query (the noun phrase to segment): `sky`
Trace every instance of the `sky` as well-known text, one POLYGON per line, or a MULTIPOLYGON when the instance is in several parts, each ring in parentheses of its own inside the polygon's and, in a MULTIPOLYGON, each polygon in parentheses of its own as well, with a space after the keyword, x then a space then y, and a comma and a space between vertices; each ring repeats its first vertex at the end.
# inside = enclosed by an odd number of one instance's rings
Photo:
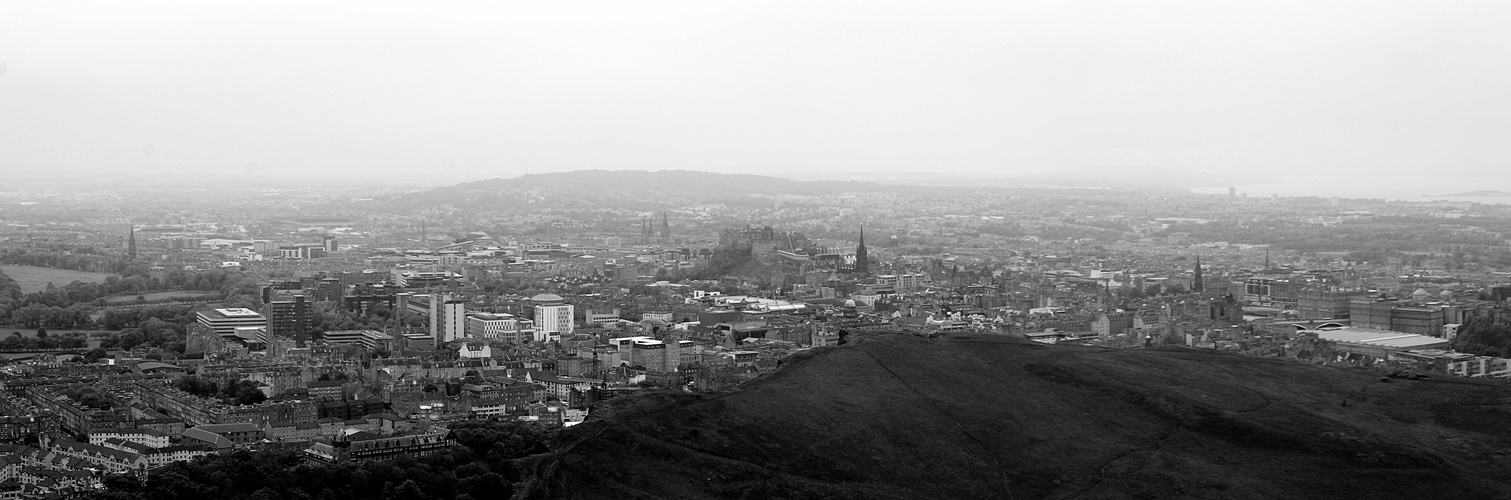
POLYGON ((39 2, 0 0, 0 175, 50 179, 109 179, 283 177, 311 180, 378 179, 430 184, 580 169, 685 169, 782 175, 852 175, 883 171, 970 175, 1154 167, 1278 179, 1291 183, 1431 179, 1438 184, 1511 189, 1511 2, 1289 1, 966 2, 798 1, 385 3, 362 2, 39 2))

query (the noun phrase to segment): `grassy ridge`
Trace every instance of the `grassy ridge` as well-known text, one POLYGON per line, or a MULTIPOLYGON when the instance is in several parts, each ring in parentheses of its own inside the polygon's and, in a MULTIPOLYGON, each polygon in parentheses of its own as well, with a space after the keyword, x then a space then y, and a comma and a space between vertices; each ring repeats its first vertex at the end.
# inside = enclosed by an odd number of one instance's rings
POLYGON ((1375 373, 1325 368, 1289 361, 1183 349, 1119 350, 1041 345, 1001 338, 955 338, 932 341, 901 335, 886 335, 792 359, 786 368, 729 394, 709 397, 665 395, 614 402, 612 417, 572 428, 564 441, 590 436, 574 446, 527 462, 535 475, 522 498, 576 497, 751 498, 1139 498, 1499 498, 1511 489, 1510 437, 1501 418, 1511 411, 1511 390, 1500 384, 1462 379, 1381 383, 1375 373))

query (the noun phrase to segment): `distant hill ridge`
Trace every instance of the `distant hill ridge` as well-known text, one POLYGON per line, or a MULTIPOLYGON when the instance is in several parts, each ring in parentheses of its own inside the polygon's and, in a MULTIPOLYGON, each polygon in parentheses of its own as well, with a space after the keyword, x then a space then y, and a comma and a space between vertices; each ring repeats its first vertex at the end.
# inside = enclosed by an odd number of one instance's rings
POLYGON ((573 197, 592 197, 626 199, 675 196, 679 201, 713 202, 734 197, 793 195, 806 196, 845 192, 880 192, 902 190, 900 186, 884 186, 869 182, 847 181, 797 181, 776 177, 747 174, 726 174, 681 170, 646 171, 630 170, 585 170, 577 171, 525 175, 517 178, 481 180, 417 192, 391 196, 376 200, 381 206, 398 210, 448 205, 468 207, 495 207, 529 203, 533 200, 549 197, 556 201, 568 200, 573 197))
POLYGON ((1511 197, 1511 192, 1496 190, 1477 190, 1473 191, 1449 194, 1423 195, 1425 197, 1511 197))

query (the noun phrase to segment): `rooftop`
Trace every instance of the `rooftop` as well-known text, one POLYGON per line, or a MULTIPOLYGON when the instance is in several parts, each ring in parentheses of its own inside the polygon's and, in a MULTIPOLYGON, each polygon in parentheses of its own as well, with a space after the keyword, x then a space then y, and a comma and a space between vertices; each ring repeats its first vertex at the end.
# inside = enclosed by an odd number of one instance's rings
POLYGON ((219 308, 212 311, 223 317, 228 318, 259 318, 263 316, 261 314, 253 310, 245 308, 219 308))
POLYGON ((1371 345, 1397 349, 1419 349, 1448 344, 1448 339, 1391 331, 1360 327, 1347 327, 1335 330, 1323 330, 1316 332, 1321 339, 1343 343, 1371 345))

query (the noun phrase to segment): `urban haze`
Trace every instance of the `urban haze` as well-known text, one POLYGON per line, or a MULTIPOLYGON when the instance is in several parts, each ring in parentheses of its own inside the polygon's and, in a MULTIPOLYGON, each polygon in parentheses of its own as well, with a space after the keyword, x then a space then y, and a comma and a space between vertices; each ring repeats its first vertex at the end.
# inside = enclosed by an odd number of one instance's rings
POLYGON ((175 499, 1036 499, 1511 498, 1511 141, 1510 5, 1502 2, 606 2, 409 4, 386 2, 0 2, 0 498, 175 499))

